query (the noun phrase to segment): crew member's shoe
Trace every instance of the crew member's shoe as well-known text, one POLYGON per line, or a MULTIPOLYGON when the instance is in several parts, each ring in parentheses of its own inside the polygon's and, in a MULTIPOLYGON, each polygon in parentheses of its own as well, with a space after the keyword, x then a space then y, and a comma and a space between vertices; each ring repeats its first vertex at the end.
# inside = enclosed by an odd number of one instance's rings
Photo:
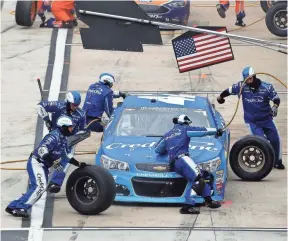
POLYGON ((178 211, 182 214, 200 214, 199 208, 198 210, 196 209, 195 208, 193 205, 185 205, 178 211))
POLYGON ((62 187, 58 185, 53 183, 50 183, 48 186, 47 190, 51 193, 56 193, 60 192, 61 188, 62 187))
POLYGON ((235 26, 236 25, 237 26, 244 27, 247 25, 242 21, 244 20, 236 20, 235 26))
POLYGON ((225 18, 226 16, 226 12, 225 14, 226 10, 221 4, 217 4, 216 7, 218 13, 221 18, 225 18))
POLYGON ((22 209, 15 209, 12 211, 13 213, 12 215, 16 217, 29 218, 30 216, 27 211, 28 210, 22 209))
POLYGON ((13 210, 15 209, 13 209, 8 206, 7 206, 5 210, 5 211, 11 215, 13 215, 13 210))
POLYGON ((204 198, 205 200, 204 204, 208 207, 214 209, 221 207, 221 203, 218 201, 211 200, 213 199, 210 197, 206 197, 204 198))
POLYGON ((274 168, 281 170, 284 170, 285 168, 285 167, 282 162, 282 160, 279 160, 278 163, 277 162, 274 166, 274 168))

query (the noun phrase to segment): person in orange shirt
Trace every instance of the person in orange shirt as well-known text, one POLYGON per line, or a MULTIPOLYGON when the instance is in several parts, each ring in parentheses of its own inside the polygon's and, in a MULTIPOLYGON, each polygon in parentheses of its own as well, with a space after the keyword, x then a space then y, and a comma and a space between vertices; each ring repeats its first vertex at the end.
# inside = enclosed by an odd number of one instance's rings
MULTIPOLYGON (((243 21, 243 20, 246 15, 244 9, 244 0, 240 0, 238 1, 236 0, 235 10, 236 16, 236 21, 235 25, 238 26, 245 27, 246 25, 243 21)), ((216 7, 218 12, 218 15, 219 13, 220 17, 225 18, 226 16, 225 12, 229 9, 229 1, 222 1, 220 0, 218 5, 217 3, 216 7)))
POLYGON ((39 26, 41 27, 56 28, 71 28, 77 26, 77 21, 74 15, 74 0, 72 1, 61 1, 58 0, 54 1, 44 1, 43 5, 42 5, 38 3, 38 7, 41 5, 43 10, 43 6, 47 6, 49 3, 51 7, 51 11, 55 18, 51 18, 46 21, 43 22, 43 20, 41 16, 42 22, 43 23, 39 26))

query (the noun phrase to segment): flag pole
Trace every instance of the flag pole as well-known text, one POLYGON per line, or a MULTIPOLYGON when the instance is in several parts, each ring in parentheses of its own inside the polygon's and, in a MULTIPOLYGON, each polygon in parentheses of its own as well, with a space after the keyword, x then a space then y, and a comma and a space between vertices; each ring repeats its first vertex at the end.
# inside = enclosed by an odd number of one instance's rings
POLYGON ((243 36, 235 35, 234 34, 222 33, 215 31, 198 28, 188 26, 180 25, 169 23, 164 23, 160 22, 141 19, 116 15, 97 12, 92 11, 88 11, 80 9, 79 12, 80 13, 88 15, 93 15, 102 17, 111 18, 130 21, 132 22, 136 22, 144 24, 150 24, 159 26, 175 28, 179 28, 183 30, 192 30, 196 32, 203 33, 211 34, 213 35, 229 37, 230 38, 239 40, 244 42, 244 40, 252 42, 261 43, 267 45, 269 45, 287 49, 287 45, 281 43, 277 43, 264 40, 260 39, 243 36))

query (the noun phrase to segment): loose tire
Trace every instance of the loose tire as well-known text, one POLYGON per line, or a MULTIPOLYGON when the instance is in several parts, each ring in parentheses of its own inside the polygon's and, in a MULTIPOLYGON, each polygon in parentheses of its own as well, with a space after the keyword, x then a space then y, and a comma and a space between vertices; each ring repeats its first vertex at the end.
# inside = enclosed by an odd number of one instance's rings
POLYGON ((37 13, 37 1, 24 1, 18 0, 20 1, 17 1, 15 12, 15 20, 17 24, 18 25, 22 26, 31 27, 34 23, 37 13))
POLYGON ((270 173, 273 168, 275 160, 275 154, 273 148, 268 140, 262 137, 254 135, 249 135, 244 137, 239 140, 232 146, 229 157, 230 166, 234 173, 240 178, 245 181, 259 181, 263 179, 270 173))
POLYGON ((267 12, 273 3, 274 2, 276 1, 260 1, 260 5, 262 9, 266 14, 267 12))
POLYGON ((280 1, 275 3, 272 6, 267 12, 265 20, 266 21, 266 25, 269 31, 273 34, 279 37, 287 37, 287 2, 280 1))
POLYGON ((68 201, 72 207, 74 209, 81 214, 86 215, 93 215, 98 214, 108 209, 112 204, 115 198, 116 194, 116 185, 113 177, 107 170, 100 166, 86 166, 88 167, 79 168, 73 171, 69 177, 67 181, 66 188, 66 194, 68 201))

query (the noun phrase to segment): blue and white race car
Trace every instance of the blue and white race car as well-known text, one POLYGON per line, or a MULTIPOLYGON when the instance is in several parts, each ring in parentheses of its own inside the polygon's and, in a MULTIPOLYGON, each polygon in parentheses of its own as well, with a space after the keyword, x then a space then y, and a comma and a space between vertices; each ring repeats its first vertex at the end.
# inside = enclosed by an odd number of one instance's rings
MULTIPOLYGON (((154 150, 154 146, 165 133, 173 127, 172 118, 178 114, 186 114, 192 121, 192 125, 210 128, 223 128, 225 124, 224 119, 206 97, 186 95, 162 94, 155 95, 151 94, 144 94, 140 95, 130 95, 116 108, 105 128, 99 149, 96 155, 96 164, 108 169, 113 176, 116 183, 116 193, 115 201, 128 202, 173 203, 184 203, 184 192, 189 186, 186 180, 181 176, 168 170, 168 160, 167 155, 157 155, 154 150)), ((212 173, 214 177, 213 190, 213 199, 223 201, 227 182, 230 139, 230 134, 227 128, 221 137, 211 136, 191 138, 190 147, 190 155, 199 167, 212 173)), ((273 148, 267 141, 255 136, 246 136, 235 143, 230 153, 230 165, 235 174, 244 180, 260 180, 267 176, 273 168, 274 156, 270 153, 273 148)), ((202 203, 203 199, 198 195, 195 202, 202 203)))

